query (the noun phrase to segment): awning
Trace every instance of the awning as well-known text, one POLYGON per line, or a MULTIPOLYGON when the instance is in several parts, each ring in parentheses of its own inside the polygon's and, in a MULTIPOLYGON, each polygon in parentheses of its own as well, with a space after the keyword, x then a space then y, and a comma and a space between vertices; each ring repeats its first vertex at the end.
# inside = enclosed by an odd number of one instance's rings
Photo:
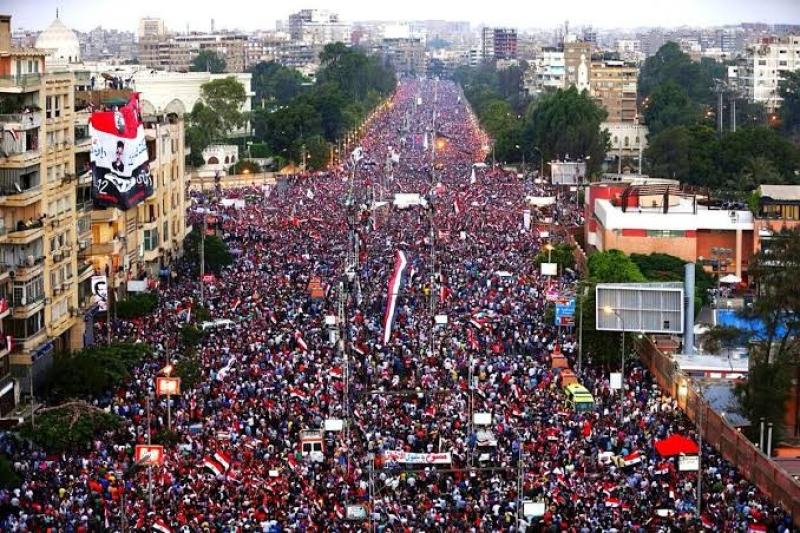
POLYGON ((679 434, 674 434, 667 438, 656 442, 655 443, 656 451, 663 457, 667 457, 681 455, 694 455, 699 453, 699 448, 696 442, 689 438, 679 434))

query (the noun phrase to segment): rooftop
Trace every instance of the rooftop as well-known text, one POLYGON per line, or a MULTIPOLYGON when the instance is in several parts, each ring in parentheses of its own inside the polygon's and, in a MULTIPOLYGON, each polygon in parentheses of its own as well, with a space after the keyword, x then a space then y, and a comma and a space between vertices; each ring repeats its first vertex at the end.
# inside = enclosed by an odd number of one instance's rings
POLYGON ((800 185, 760 185, 758 191, 762 198, 767 198, 775 200, 800 201, 800 185))

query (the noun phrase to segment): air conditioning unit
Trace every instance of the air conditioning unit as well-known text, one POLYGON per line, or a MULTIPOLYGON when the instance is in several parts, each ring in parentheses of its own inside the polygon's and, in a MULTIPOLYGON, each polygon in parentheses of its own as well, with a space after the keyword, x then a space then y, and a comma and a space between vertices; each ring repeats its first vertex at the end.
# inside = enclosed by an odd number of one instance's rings
POLYGON ((20 306, 24 306, 27 305, 27 299, 24 297, 23 296, 20 300, 20 306))
POLYGON ((88 246, 88 241, 84 240, 80 240, 82 241, 78 241, 78 249, 81 250, 85 250, 88 246))

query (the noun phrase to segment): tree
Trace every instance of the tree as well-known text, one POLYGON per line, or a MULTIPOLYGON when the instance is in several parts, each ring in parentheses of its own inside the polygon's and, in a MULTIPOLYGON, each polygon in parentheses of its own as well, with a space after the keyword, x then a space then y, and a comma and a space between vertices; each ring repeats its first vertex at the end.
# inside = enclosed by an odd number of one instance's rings
POLYGON ((246 118, 241 110, 246 100, 246 94, 244 86, 232 75, 225 78, 213 80, 201 85, 200 99, 217 117, 218 121, 215 125, 217 129, 215 138, 228 134, 233 130, 243 126, 246 118))
POLYGON ((526 146, 531 148, 535 146, 540 149, 545 160, 556 159, 564 159, 568 156, 573 159, 583 159, 590 158, 587 171, 591 173, 593 169, 598 169, 605 156, 608 146, 608 133, 600 128, 600 123, 606 119, 607 113, 585 92, 579 93, 575 87, 565 90, 559 90, 551 95, 546 95, 530 105, 528 109, 523 137, 526 146))
POLYGON ((800 71, 793 71, 789 72, 782 72, 782 77, 778 87, 778 93, 782 100, 779 113, 781 126, 784 132, 794 137, 800 136, 800 71))
MULTIPOLYGON (((630 254, 631 261, 635 263, 648 281, 684 281, 685 267, 686 261, 678 257, 662 253, 638 254, 630 254)), ((695 292, 696 312, 703 306, 709 304, 710 298, 708 290, 716 285, 715 278, 703 269, 702 265, 697 264, 695 270, 695 292)))
POLYGON ((712 354, 719 354, 724 350, 729 361, 732 350, 747 341, 744 333, 741 329, 734 327, 717 325, 704 334, 702 346, 705 351, 712 354))
POLYGON ((273 104, 267 107, 286 105, 303 92, 303 87, 307 80, 300 72, 295 69, 284 66, 274 61, 260 62, 249 69, 252 76, 251 86, 254 93, 254 100, 262 105, 273 104))
POLYGON ((668 42, 659 49, 655 55, 647 59, 640 71, 638 82, 638 90, 640 97, 644 99, 654 93, 659 86, 667 82, 673 82, 683 89, 691 103, 698 105, 706 105, 713 104, 713 94, 714 80, 724 77, 726 67, 713 61, 704 60, 699 63, 692 61, 690 57, 680 50, 680 46, 674 42, 668 42))
POLYGON ((130 293, 126 298, 118 302, 116 312, 119 318, 127 319, 141 317, 149 314, 155 310, 158 304, 158 294, 153 292, 130 293))
POLYGON ((575 248, 569 244, 563 243, 559 243, 554 245, 552 250, 543 249, 536 255, 535 262, 539 263, 548 262, 557 263, 560 271, 566 268, 574 268, 575 264, 575 259, 574 254, 575 248))
MULTIPOLYGON (((225 267, 233 263, 233 258, 226 243, 216 235, 205 236, 204 248, 205 266, 206 272, 212 272, 218 274, 225 267)), ((187 237, 185 244, 185 251, 190 262, 194 267, 196 271, 199 271, 200 261, 200 241, 199 232, 196 227, 187 237)))
POLYGON ((619 250, 613 250, 595 253, 590 256, 588 262, 588 267, 590 275, 590 280, 597 282, 610 283, 643 282, 647 281, 638 267, 629 257, 619 250))
POLYGON ((197 72, 224 73, 226 66, 226 62, 223 56, 222 56, 212 49, 202 49, 192 61, 190 67, 190 71, 197 72))
POLYGON ((129 378, 131 369, 142 361, 150 354, 150 348, 147 344, 117 343, 110 346, 93 346, 77 352, 56 354, 46 379, 48 395, 51 400, 60 401, 71 398, 82 398, 89 399, 107 393, 129 378))
MULTIPOLYGON (((773 423, 777 434, 774 439, 779 442, 783 430, 784 406, 792 380, 800 378, 800 319, 800 285, 796 282, 800 277, 800 230, 785 230, 774 235, 764 246, 751 263, 748 270, 751 279, 755 280, 757 291, 751 314, 763 324, 764 334, 750 339, 750 365, 747 381, 737 387, 736 392, 746 416, 752 421, 763 418, 773 423)), ((752 439, 757 438, 755 429, 757 425, 752 423, 749 435, 752 439)))
POLYGON ((666 129, 678 126, 688 126, 697 122, 700 114, 696 106, 692 104, 684 90, 673 81, 668 81, 656 87, 644 108, 644 116, 650 135, 655 135, 666 129))
POLYGON ((119 427, 120 421, 119 417, 83 402, 70 402, 59 406, 38 410, 36 417, 36 429, 28 422, 19 428, 19 432, 21 437, 32 441, 49 453, 58 453, 83 449, 95 439, 103 439, 105 433, 112 431, 119 427))
MULTIPOLYGON (((582 296, 582 315, 584 335, 583 339, 584 345, 588 347, 588 354, 594 361, 599 363, 617 365, 620 360, 620 336, 616 333, 596 330, 596 304, 594 284, 599 283, 605 283, 642 282, 646 280, 634 262, 619 250, 611 250, 604 252, 598 252, 591 255, 588 261, 589 276, 587 296, 582 296)), ((633 336, 626 332, 626 346, 633 346, 633 336)))

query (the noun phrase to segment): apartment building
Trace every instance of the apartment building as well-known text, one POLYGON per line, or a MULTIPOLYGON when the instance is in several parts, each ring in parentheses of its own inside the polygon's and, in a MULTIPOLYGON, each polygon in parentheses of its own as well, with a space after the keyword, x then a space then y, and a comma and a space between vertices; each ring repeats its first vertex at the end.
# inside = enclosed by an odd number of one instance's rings
POLYGON ((747 92, 750 101, 764 104, 770 113, 780 107, 781 99, 778 93, 778 88, 780 81, 786 73, 800 70, 800 35, 788 35, 788 36, 765 38, 757 44, 748 47, 744 64, 739 69, 739 75, 747 92))
POLYGON ((481 49, 483 61, 504 60, 511 60, 517 58, 517 33, 516 29, 510 28, 499 28, 483 27, 481 34, 481 49))
POLYGON ((637 97, 638 67, 619 61, 607 61, 603 62, 592 63, 590 71, 589 82, 590 93, 608 112, 607 122, 636 122, 638 118, 637 97))
POLYGON ((53 353, 83 346, 84 321, 80 319, 78 285, 84 272, 78 258, 77 225, 80 216, 77 207, 77 183, 75 170, 73 74, 47 71, 45 60, 47 51, 12 47, 10 36, 11 16, 0 15, 0 104, 5 114, 0 115, 0 123, 3 135, 0 145, 0 313, 2 320, 2 341, 0 348, 0 414, 5 414, 29 387, 38 385, 51 362, 53 353))

